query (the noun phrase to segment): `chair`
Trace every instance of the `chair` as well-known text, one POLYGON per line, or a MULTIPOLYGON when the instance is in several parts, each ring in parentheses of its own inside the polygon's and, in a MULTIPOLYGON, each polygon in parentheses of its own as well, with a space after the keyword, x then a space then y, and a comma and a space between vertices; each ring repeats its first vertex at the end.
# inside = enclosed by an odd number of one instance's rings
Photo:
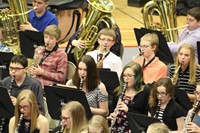
POLYGON ((70 79, 72 79, 72 77, 74 73, 76 68, 75 64, 70 61, 67 61, 67 68, 66 81, 70 79))

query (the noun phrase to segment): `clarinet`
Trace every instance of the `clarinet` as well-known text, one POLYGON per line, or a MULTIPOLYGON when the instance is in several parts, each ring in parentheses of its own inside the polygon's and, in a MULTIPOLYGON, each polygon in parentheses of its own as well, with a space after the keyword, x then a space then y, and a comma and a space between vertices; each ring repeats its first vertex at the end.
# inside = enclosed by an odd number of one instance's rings
MULTIPOLYGON (((119 98, 117 104, 118 106, 118 103, 123 101, 123 98, 125 94, 125 92, 127 88, 128 83, 124 83, 122 93, 119 98)), ((110 132, 111 133, 112 129, 112 128, 116 122, 116 121, 118 117, 117 117, 120 112, 120 111, 115 109, 114 113, 115 112, 116 113, 116 117, 111 121, 110 132)))
POLYGON ((5 118, 2 118, 1 121, 0 129, 0 133, 3 133, 3 127, 5 123, 5 118))
POLYGON ((79 89, 82 90, 83 88, 83 77, 81 77, 80 80, 79 89))
POLYGON ((188 123, 193 121, 194 118, 196 113, 197 113, 197 108, 199 107, 200 103, 198 100, 196 103, 194 103, 192 112, 187 116, 184 124, 183 133, 187 133, 186 127, 188 123))
POLYGON ((58 133, 63 133, 65 128, 65 126, 62 126, 60 130, 59 129, 58 133))
POLYGON ((11 97, 12 93, 13 85, 15 78, 13 77, 15 76, 11 77, 11 80, 9 88, 8 93, 11 97))
POLYGON ((162 101, 160 99, 158 102, 156 113, 154 116, 154 118, 158 118, 160 110, 160 108, 162 101))
POLYGON ((19 132, 19 128, 20 128, 23 117, 23 114, 21 114, 19 120, 17 127, 15 131, 15 133, 18 133, 19 132))

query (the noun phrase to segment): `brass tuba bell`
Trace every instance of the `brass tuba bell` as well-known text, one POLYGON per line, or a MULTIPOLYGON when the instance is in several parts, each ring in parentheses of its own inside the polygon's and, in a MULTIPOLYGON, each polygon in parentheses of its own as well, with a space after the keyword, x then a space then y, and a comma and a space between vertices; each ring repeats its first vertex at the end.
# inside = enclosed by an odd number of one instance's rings
POLYGON ((83 49, 79 50, 79 49, 75 47, 74 50, 74 56, 77 62, 86 52, 91 51, 94 49, 94 45, 97 39, 98 32, 103 28, 112 28, 114 29, 116 25, 114 18, 111 15, 111 13, 114 9, 115 8, 113 2, 110 0, 88 0, 89 4, 90 4, 89 11, 82 26, 83 27, 80 33, 78 40, 82 40, 85 41, 85 46, 83 49))

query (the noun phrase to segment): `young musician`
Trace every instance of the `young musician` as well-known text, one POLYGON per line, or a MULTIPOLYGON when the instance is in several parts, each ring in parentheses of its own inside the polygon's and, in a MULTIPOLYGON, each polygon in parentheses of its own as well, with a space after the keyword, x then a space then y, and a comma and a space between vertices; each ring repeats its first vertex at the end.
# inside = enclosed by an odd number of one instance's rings
POLYGON ((149 90, 145 88, 144 88, 143 84, 142 69, 140 65, 136 63, 132 62, 130 63, 129 63, 123 68, 120 80, 120 85, 115 91, 112 106, 110 112, 112 112, 107 119, 111 120, 111 131, 112 133, 123 132, 131 132, 130 125, 129 125, 127 117, 126 112, 131 112, 135 113, 146 114, 147 116, 148 108, 148 104, 149 90))
POLYGON ((50 25, 58 25, 58 20, 56 16, 51 12, 47 9, 48 4, 48 0, 33 0, 32 2, 32 6, 37 8, 35 9, 28 14, 29 16, 29 22, 25 23, 27 24, 22 24, 21 23, 20 28, 22 31, 29 30, 43 32, 46 27, 50 25))
POLYGON ((31 73, 32 75, 36 75, 36 78, 40 81, 42 85, 51 85, 55 83, 57 83, 64 84, 66 79, 67 65, 67 56, 65 52, 61 49, 59 49, 57 42, 61 34, 61 32, 59 28, 55 25, 51 25, 47 27, 46 28, 43 33, 44 33, 44 35, 45 47, 40 47, 36 48, 34 57, 35 56, 39 58, 36 58, 36 60, 37 65, 36 66, 32 66, 31 73))
POLYGON ((179 38, 178 42, 168 42, 168 45, 170 50, 172 54, 173 55, 175 56, 177 54, 179 47, 185 43, 189 43, 194 47, 195 51, 195 62, 198 63, 197 46, 197 41, 199 41, 200 39, 200 7, 195 7, 191 9, 187 12, 186 22, 187 26, 180 35, 179 38))
POLYGON ((157 118, 162 122, 166 124, 170 130, 182 130, 183 125, 184 121, 185 112, 183 108, 178 104, 175 102, 174 97, 174 88, 170 78, 161 78, 156 82, 151 90, 150 96, 149 99, 149 104, 150 110, 149 110, 152 117, 156 117, 157 118))
POLYGON ((91 51, 85 54, 92 56, 96 63, 99 68, 108 68, 112 70, 110 71, 113 71, 117 72, 119 79, 122 69, 122 62, 120 58, 110 51, 111 47, 115 44, 116 37, 115 32, 113 29, 105 28, 107 29, 103 29, 98 33, 98 37, 99 49, 97 50, 91 51))
POLYGON ((22 133, 49 133, 49 126, 48 121, 44 116, 39 113, 38 106, 36 100, 35 94, 30 90, 24 90, 20 92, 17 98, 17 102, 15 106, 15 116, 14 116, 10 119, 9 126, 9 133, 17 133, 15 132, 22 133))
POLYGON ((20 92, 25 89, 29 89, 33 91, 36 96, 37 101, 39 108, 40 112, 44 112, 44 108, 43 95, 42 87, 39 81, 34 78, 31 77, 26 74, 28 70, 28 61, 26 57, 22 55, 16 55, 11 59, 9 67, 9 72, 10 76, 7 77, 2 80, 2 86, 8 89, 8 91, 10 95, 11 100, 14 106, 17 102, 17 98, 20 92))
POLYGON ((149 125, 146 133, 169 133, 169 130, 167 126, 163 123, 154 123, 149 125))
POLYGON ((91 56, 87 55, 85 55, 78 61, 77 66, 75 72, 72 79, 68 81, 66 85, 73 86, 71 85, 75 85, 77 88, 81 88, 85 93, 91 110, 94 115, 102 115, 106 117, 108 113, 108 94, 104 84, 100 81, 96 64, 94 60, 91 56))
POLYGON ((190 44, 189 44, 186 43, 181 45, 178 51, 176 59, 176 64, 171 66, 169 69, 168 75, 172 80, 173 84, 177 87, 176 88, 185 90, 187 93, 191 101, 194 101, 195 98, 194 93, 193 93, 196 87, 196 83, 199 82, 200 82, 200 67, 196 64, 195 63, 195 52, 193 46, 190 44))
POLYGON ((93 116, 90 120, 88 124, 88 133, 109 133, 109 129, 107 120, 102 116, 100 115, 93 115, 93 116))
POLYGON ((145 84, 146 83, 152 83, 157 81, 158 79, 166 77, 167 73, 167 67, 163 62, 159 60, 159 58, 155 56, 155 54, 158 48, 159 41, 158 37, 156 33, 146 33, 140 40, 140 46, 138 46, 140 49, 143 57, 137 58, 133 61, 138 63, 142 66, 143 72, 143 76, 145 84))
POLYGON ((63 133, 88 133, 87 122, 86 113, 84 108, 81 103, 80 103, 76 101, 71 101, 67 103, 67 104, 62 107, 61 112, 61 120, 62 126, 60 126, 53 130, 51 133, 58 133, 56 132, 63 133), (58 130, 59 128, 59 132, 58 130))
POLYGON ((10 48, 8 46, 4 45, 2 41, 4 38, 4 29, 2 23, 0 23, 0 51, 3 52, 12 52, 10 48))

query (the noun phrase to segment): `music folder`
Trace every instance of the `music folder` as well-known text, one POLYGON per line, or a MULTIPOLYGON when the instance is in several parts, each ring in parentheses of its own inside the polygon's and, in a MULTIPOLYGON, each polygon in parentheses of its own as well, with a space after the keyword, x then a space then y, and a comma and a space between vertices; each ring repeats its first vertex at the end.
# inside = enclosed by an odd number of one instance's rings
POLYGON ((0 95, 1 93, 0 100, 0 118, 5 118, 9 119, 14 116, 14 107, 11 101, 10 97, 6 88, 1 86, 0 87, 0 95))
POLYGON ((141 37, 148 33, 155 33, 157 34, 159 39, 159 43, 158 50, 156 52, 156 56, 160 58, 159 59, 165 63, 166 64, 173 64, 174 62, 174 60, 170 50, 167 43, 166 39, 162 33, 162 32, 154 30, 143 28, 137 29, 139 28, 134 28, 134 30, 135 36, 139 47, 140 43, 140 41, 141 37))
POLYGON ((146 132, 147 129, 149 125, 153 123, 160 122, 160 120, 156 118, 150 117, 146 115, 139 114, 127 112, 127 114, 129 125, 131 129, 131 130, 133 133, 137 133, 146 132))
POLYGON ((48 109, 50 116, 54 119, 60 120, 61 112, 62 105, 70 101, 76 101, 80 102, 83 106, 86 112, 86 117, 87 115, 88 120, 92 117, 92 113, 86 97, 84 92, 78 89, 68 86, 49 86, 45 85, 44 88, 44 90, 46 97, 48 109))

